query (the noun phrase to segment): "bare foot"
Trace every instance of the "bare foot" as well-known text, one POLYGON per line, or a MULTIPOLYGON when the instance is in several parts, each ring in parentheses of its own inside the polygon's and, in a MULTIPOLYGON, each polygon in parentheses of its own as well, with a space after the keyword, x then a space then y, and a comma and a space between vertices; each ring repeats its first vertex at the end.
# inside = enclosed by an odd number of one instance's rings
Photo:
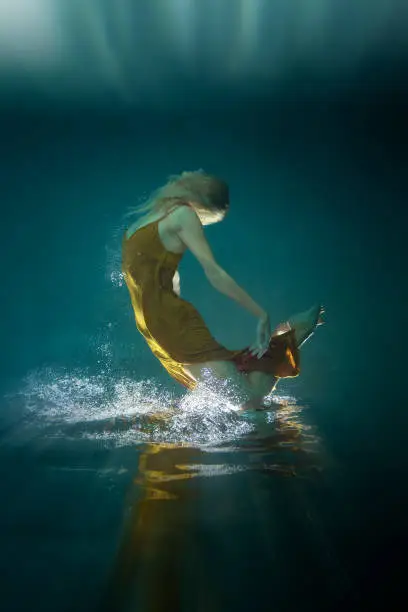
POLYGON ((318 325, 324 324, 323 315, 325 311, 323 307, 319 304, 313 306, 309 309, 290 318, 288 321, 291 327, 295 332, 296 341, 298 347, 302 346, 311 336, 318 325))

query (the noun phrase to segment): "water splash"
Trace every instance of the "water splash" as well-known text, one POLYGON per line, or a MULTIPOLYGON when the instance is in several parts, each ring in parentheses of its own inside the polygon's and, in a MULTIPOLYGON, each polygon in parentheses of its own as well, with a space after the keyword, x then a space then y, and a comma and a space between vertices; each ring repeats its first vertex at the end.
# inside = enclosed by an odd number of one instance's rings
MULTIPOLYGON (((26 420, 46 437, 61 437, 97 441, 108 446, 129 446, 147 442, 213 447, 225 444, 237 444, 249 435, 265 431, 270 433, 275 417, 273 412, 245 414, 239 412, 239 403, 235 393, 225 381, 209 388, 207 384, 199 385, 194 392, 188 392, 180 397, 161 386, 153 379, 135 380, 115 373, 91 374, 81 370, 70 371, 66 369, 47 368, 29 373, 16 392, 7 396, 10 402, 18 402, 22 409, 26 420)), ((289 422, 301 413, 301 409, 291 397, 292 405, 282 407, 281 416, 289 422)))

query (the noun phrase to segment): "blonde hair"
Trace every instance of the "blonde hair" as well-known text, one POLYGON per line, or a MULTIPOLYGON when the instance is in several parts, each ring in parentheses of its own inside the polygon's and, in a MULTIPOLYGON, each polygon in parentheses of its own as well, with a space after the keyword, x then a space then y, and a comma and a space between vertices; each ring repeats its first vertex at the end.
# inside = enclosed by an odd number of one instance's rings
POLYGON ((228 185, 220 179, 201 170, 184 172, 178 175, 169 176, 167 183, 154 191, 144 203, 129 210, 125 217, 164 211, 178 203, 188 202, 195 210, 203 224, 213 223, 222 219, 225 215, 229 207, 229 192, 228 185))

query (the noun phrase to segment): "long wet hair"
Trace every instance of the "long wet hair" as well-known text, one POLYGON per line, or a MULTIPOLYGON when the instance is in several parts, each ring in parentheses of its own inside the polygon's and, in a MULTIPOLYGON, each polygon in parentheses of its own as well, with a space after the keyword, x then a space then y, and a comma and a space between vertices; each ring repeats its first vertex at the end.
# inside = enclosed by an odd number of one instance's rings
POLYGON ((169 177, 165 185, 154 191, 144 203, 131 209, 126 216, 140 215, 153 213, 165 212, 175 205, 187 202, 194 208, 203 225, 211 224, 223 219, 229 208, 229 189, 227 184, 222 180, 201 170, 184 172, 169 177))

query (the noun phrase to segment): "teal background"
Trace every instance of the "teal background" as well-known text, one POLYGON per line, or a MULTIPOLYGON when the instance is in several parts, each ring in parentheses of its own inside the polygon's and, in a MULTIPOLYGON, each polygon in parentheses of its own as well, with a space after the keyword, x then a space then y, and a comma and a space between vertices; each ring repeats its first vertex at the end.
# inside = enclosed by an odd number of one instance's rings
MULTIPOLYGON (((118 436, 134 430, 128 413, 133 391, 118 396, 115 383, 151 379, 155 388, 180 396, 183 392, 154 359, 136 330, 128 296, 120 278, 120 248, 125 212, 174 173, 201 168, 222 177, 230 183, 231 207, 226 220, 205 230, 219 263, 267 310, 275 324, 319 300, 326 306, 327 323, 302 350, 302 375, 279 387, 307 408, 305 419, 319 438, 316 474, 289 479, 273 469, 293 460, 263 448, 263 436, 256 434, 249 450, 238 438, 230 456, 216 445, 205 454, 192 433, 212 425, 196 420, 189 426, 190 464, 256 466, 235 475, 188 480, 171 517, 181 529, 170 531, 184 545, 181 566, 171 560, 174 610, 309 609, 371 610, 379 600, 397 599, 404 590, 403 562, 406 537, 405 376, 406 331, 407 71, 405 48, 384 40, 352 70, 318 76, 300 62, 281 77, 213 81, 207 65, 198 63, 198 73, 170 72, 160 99, 145 92, 138 102, 124 101, 109 88, 93 98, 48 100, 9 73, 2 81, 0 128, 1 250, 1 384, 0 441, 2 501, 0 506, 2 610, 57 610, 154 609, 137 581, 140 574, 136 561, 123 589, 113 574, 127 516, 143 496, 144 486, 137 478, 139 457, 154 439, 118 436), (59 418, 63 411, 95 409, 91 380, 102 381, 101 405, 108 414, 102 425, 89 425, 82 416, 70 424, 59 418), (100 433, 117 430, 119 444, 105 443, 100 433), (123 404, 124 423, 118 424, 111 397, 117 411, 123 404)), ((192 255, 186 254, 180 267, 182 296, 196 304, 216 338, 232 349, 248 345, 254 338, 256 321, 234 303, 213 291, 192 255)), ((183 450, 163 451, 170 465, 184 465, 183 450)))

